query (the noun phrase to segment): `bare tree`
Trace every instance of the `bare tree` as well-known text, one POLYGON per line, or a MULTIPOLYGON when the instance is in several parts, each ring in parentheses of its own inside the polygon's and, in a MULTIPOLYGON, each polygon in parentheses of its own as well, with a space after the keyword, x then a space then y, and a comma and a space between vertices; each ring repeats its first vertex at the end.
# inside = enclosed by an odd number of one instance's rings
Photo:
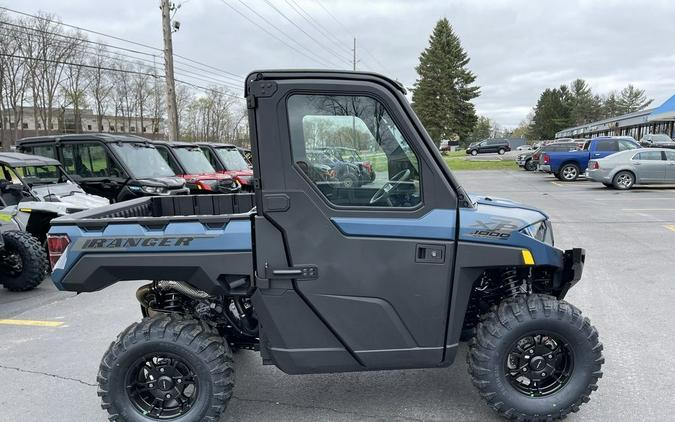
MULTIPOLYGON (((22 38, 19 37, 16 30, 8 27, 5 38, 0 44, 0 65, 2 77, 0 84, 2 87, 2 125, 3 129, 14 129, 14 134, 13 138, 17 139, 23 135, 24 107, 27 86, 29 79, 29 75, 28 68, 29 62, 21 59, 22 49, 22 38)), ((3 138, 3 149, 8 149, 12 140, 3 138)))
POLYGON ((97 131, 104 131, 103 122, 104 115, 108 114, 113 87, 111 71, 105 69, 112 65, 107 57, 108 49, 103 46, 98 46, 94 54, 91 55, 88 63, 91 68, 88 68, 87 76, 88 80, 88 91, 93 101, 96 118, 97 131))

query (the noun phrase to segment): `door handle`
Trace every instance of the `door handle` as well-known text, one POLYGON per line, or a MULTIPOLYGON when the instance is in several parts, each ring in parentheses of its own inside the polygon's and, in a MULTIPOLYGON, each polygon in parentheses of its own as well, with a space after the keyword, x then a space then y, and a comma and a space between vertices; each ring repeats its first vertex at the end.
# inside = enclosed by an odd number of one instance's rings
POLYGON ((641 163, 637 162, 635 162, 634 165, 637 166, 641 165, 641 163))
POLYGON ((445 246, 436 244, 417 244, 416 247, 416 252, 415 261, 419 263, 444 263, 445 259, 445 246))

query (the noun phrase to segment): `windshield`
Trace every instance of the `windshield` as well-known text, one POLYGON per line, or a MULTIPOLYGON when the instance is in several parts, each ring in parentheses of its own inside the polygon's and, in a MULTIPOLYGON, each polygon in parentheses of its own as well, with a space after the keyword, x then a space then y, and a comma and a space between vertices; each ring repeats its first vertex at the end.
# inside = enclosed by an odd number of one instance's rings
MULTIPOLYGON (((28 185, 33 186, 61 183, 65 183, 69 181, 63 170, 58 165, 43 165, 39 166, 35 166, 15 167, 14 170, 19 177, 28 185)), ((7 178, 8 173, 4 165, 3 168, 4 178, 14 183, 18 182, 7 178)))
POLYGON ((236 170, 248 170, 249 168, 248 164, 244 158, 239 151, 235 148, 224 148, 215 148, 227 171, 231 171, 236 170))
POLYGON ((214 173, 215 171, 213 167, 208 160, 199 147, 174 147, 173 149, 176 155, 188 174, 195 174, 214 173))
POLYGON ((111 144, 112 149, 116 152, 120 159, 128 168, 135 178, 141 178, 165 177, 176 176, 167 163, 154 146, 143 144, 141 143, 121 142, 111 144))

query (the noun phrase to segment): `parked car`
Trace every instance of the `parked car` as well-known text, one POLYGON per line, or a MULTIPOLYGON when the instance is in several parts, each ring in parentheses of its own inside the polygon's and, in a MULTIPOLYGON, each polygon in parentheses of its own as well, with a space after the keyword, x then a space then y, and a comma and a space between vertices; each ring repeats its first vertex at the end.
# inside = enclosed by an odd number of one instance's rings
POLYGON ((240 189, 240 185, 232 176, 221 173, 217 173, 199 146, 193 143, 179 142, 153 141, 153 144, 175 173, 180 177, 185 179, 186 185, 192 194, 213 193, 237 193, 240 189))
POLYGON ((544 154, 548 152, 561 151, 573 151, 577 149, 577 143, 570 141, 566 141, 562 142, 553 142, 542 146, 533 152, 531 159, 530 167, 535 167, 535 169, 544 172, 550 173, 550 166, 544 164, 543 160, 544 154))
POLYGON ((197 143, 208 159, 210 163, 218 173, 225 174, 235 179, 241 186, 242 191, 251 193, 254 189, 253 182, 253 172, 250 164, 244 157, 236 146, 228 144, 212 143, 197 143))
POLYGON ((497 153, 502 155, 511 150, 510 145, 507 140, 499 139, 490 139, 479 142, 470 144, 466 149, 466 153, 474 156, 481 153, 497 153))
POLYGON ((532 158, 536 154, 537 150, 534 150, 529 152, 524 153, 517 156, 516 161, 517 165, 527 171, 535 171, 537 168, 537 161, 532 158))
POLYGON ((523 144, 525 145, 521 145, 516 148, 516 151, 530 151, 535 149, 533 145, 527 144, 523 144))
MULTIPOLYGON (((142 198, 55 220, 49 236, 64 241, 52 253, 61 255, 51 276, 57 288, 80 293, 101 290, 124 280, 151 280, 128 297, 140 303, 139 321, 124 329, 105 352, 96 376, 102 407, 111 419, 131 421, 215 421, 223 419, 237 381, 234 370, 250 370, 248 361, 233 358, 233 349, 250 349, 262 362, 294 374, 447 367, 457 361, 459 351, 467 349, 468 373, 483 399, 500 415, 511 420, 538 421, 566 417, 588 402, 602 376, 603 348, 596 327, 564 297, 581 280, 587 254, 580 248, 562 250, 554 246, 553 225, 545 212, 507 200, 469 196, 438 156, 438 152, 407 101, 403 86, 371 72, 258 71, 245 77, 251 138, 255 146, 254 166, 261 185, 256 193, 142 198), (377 187, 370 184, 328 197, 298 167, 315 141, 302 124, 317 115, 326 116, 337 130, 351 130, 354 120, 368 133, 386 166, 387 181, 377 187), (460 347, 461 337, 471 342, 460 347)), ((437 414, 437 419, 452 420, 453 414, 437 414)))
POLYGON ((644 147, 665 148, 671 149, 675 149, 675 141, 666 134, 645 134, 640 140, 640 145, 644 147))
POLYGON ((112 203, 149 195, 165 195, 186 194, 190 191, 185 186, 185 180, 178 177, 154 146, 150 140, 136 136, 109 134, 80 134, 76 135, 57 135, 26 138, 17 141, 17 149, 22 152, 53 158, 61 162, 68 173, 88 193, 108 198, 112 203))
POLYGON ((363 159, 355 148, 339 147, 324 147, 318 149, 325 151, 330 155, 339 161, 351 164, 357 166, 357 176, 360 183, 369 183, 375 180, 376 175, 371 162, 363 159))
POLYGON ((632 150, 640 148, 639 144, 631 137, 619 136, 606 136, 591 139, 585 143, 583 149, 569 152, 549 152, 543 154, 543 166, 549 165, 551 171, 559 180, 567 182, 574 181, 585 172, 590 159, 596 159, 605 157, 620 151, 628 150, 632 150))
POLYGON ((110 204, 106 198, 87 194, 68 176, 58 161, 49 158, 19 153, 3 152, 0 156, 0 241, 0 284, 11 291, 20 291, 29 290, 39 285, 45 277, 49 266, 45 244, 51 220, 59 216, 110 204))
POLYGON ((455 147, 459 146, 459 141, 447 140, 448 139, 444 140, 441 140, 439 146, 439 150, 442 154, 453 151, 452 150, 454 146, 455 147))
POLYGON ((591 180, 603 183, 605 186, 623 190, 627 190, 638 184, 648 184, 675 183, 675 151, 670 149, 646 148, 619 152, 604 158, 590 160, 586 174, 591 180))

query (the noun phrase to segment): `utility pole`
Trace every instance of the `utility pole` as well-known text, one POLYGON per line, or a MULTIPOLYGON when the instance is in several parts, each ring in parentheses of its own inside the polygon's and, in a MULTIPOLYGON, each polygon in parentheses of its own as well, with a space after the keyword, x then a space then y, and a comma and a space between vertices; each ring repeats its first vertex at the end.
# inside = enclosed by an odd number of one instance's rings
POLYGON ((353 70, 356 71, 356 64, 357 62, 356 55, 357 41, 355 36, 353 39, 353 70))
POLYGON ((165 80, 166 100, 169 137, 169 141, 179 141, 177 104, 174 75, 172 39, 171 12, 175 9, 175 5, 168 0, 161 0, 160 8, 162 13, 162 22, 165 68, 165 80))

